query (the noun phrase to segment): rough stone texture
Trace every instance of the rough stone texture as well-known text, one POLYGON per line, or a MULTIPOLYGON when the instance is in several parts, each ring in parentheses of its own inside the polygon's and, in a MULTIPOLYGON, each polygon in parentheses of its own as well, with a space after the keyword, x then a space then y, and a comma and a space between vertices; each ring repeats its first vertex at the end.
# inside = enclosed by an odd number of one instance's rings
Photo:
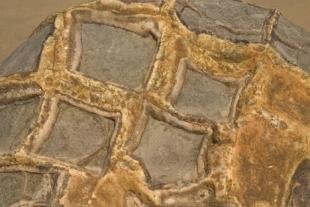
POLYGON ((234 40, 241 41, 260 42, 262 33, 261 32, 264 22, 268 15, 269 11, 265 9, 243 3, 238 1, 230 0, 189 0, 188 3, 179 6, 179 14, 180 18, 190 29, 200 33, 206 33, 213 34, 219 37, 234 40))
POLYGON ((34 173, 30 172, 22 171, 17 172, 0 172, 0 203, 2 207, 10 206, 14 207, 27 206, 51 206, 54 198, 54 192, 56 184, 56 180, 53 180, 51 174, 34 173))
POLYGON ((290 196, 289 207, 305 207, 310 206, 310 160, 304 160, 298 167, 292 179, 292 191, 290 196))
POLYGON ((43 184, 44 175, 40 173, 25 173, 25 182, 28 182, 26 183, 25 184, 25 196, 30 197, 35 197, 35 194, 41 190, 44 187, 43 184))
POLYGON ((236 90, 234 88, 226 86, 222 83, 218 81, 213 80, 205 75, 192 71, 188 69, 185 76, 185 80, 180 94, 177 100, 176 104, 176 108, 184 113, 202 117, 207 117, 210 119, 220 121, 227 120, 230 110, 234 95, 236 94, 236 90))
POLYGON ((151 177, 151 181, 153 185, 164 184, 176 182, 179 180, 189 180, 197 178, 197 169, 196 165, 200 149, 203 136, 187 132, 184 130, 176 128, 166 123, 150 118, 141 138, 141 142, 134 154, 140 158, 144 163, 151 177))
POLYGON ((156 5, 159 6, 162 4, 162 0, 120 0, 123 2, 128 4, 129 3, 151 3, 156 5))
POLYGON ((62 103, 60 106, 59 113, 56 123, 48 141, 41 151, 42 155, 54 157, 62 160, 75 162, 80 160, 95 153, 100 149, 100 156, 95 156, 90 167, 100 169, 102 168, 108 151, 109 142, 113 132, 114 126, 114 122, 111 120, 104 117, 81 110, 71 105, 62 103))
POLYGON ((310 33, 306 31, 302 28, 296 25, 292 24, 289 20, 282 16, 281 16, 274 31, 272 44, 281 55, 285 58, 291 63, 297 65, 302 68, 308 72, 310 72, 310 33))
POLYGON ((23 193, 24 181, 24 177, 22 173, 0 173, 0 202, 3 207, 8 206, 19 201, 22 197, 23 193))
POLYGON ((0 172, 0 203, 2 207, 10 206, 14 207, 31 206, 59 206, 59 202, 55 198, 55 191, 56 185, 60 185, 60 183, 57 184, 57 175, 53 174, 44 173, 38 173, 23 171, 19 171, 15 172, 0 172))
MULTIPOLYGON (((310 128, 310 85, 309 76, 306 72, 309 67, 308 49, 309 35, 289 23, 275 11, 269 11, 232 0, 182 1, 165 1, 160 9, 153 4, 126 4, 113 0, 101 0, 74 7, 56 15, 55 33, 45 41, 37 73, 0 77, 0 104, 7 107, 0 110, 0 132, 6 140, 12 129, 30 129, 19 122, 25 116, 11 104, 13 100, 20 100, 24 108, 29 104, 25 99, 44 93, 35 124, 16 151, 0 155, 0 180, 10 180, 0 182, 0 191, 10 189, 1 199, 8 203, 17 202, 18 206, 59 206, 60 202, 64 207, 87 206, 140 207, 149 206, 212 207, 216 206, 235 207, 274 207, 308 205, 309 169, 308 165, 310 128), (289 64, 270 45, 276 46, 285 57, 305 70, 289 64), (22 184, 25 168, 29 185, 22 184), (20 200, 22 189, 26 189, 27 195, 20 200), (190 63, 194 72, 185 68, 186 63, 190 63), (115 126, 112 121, 104 117, 112 117, 118 122, 115 126), (137 35, 134 31, 145 34, 145 38, 137 35), (247 44, 248 41, 260 42, 256 44, 247 44), (177 12, 184 22, 178 21, 177 12), (290 53, 283 45, 293 49, 290 53), (156 42, 150 37, 149 33, 156 38, 156 42)), ((11 147, 5 144, 5 150, 11 147)))
POLYGON ((82 24, 82 32, 83 52, 80 65, 80 71, 91 77, 99 80, 108 81, 131 88, 141 87, 143 83, 156 51, 156 42, 150 37, 142 37, 134 33, 118 28, 108 26, 93 24, 82 24))
POLYGON ((31 72, 37 69, 38 63, 43 46, 43 43, 52 32, 53 30, 53 23, 48 24, 44 25, 36 30, 26 41, 22 44, 7 58, 0 64, 0 76, 5 76, 10 75, 16 73, 20 73, 31 72))
POLYGON ((26 101, 21 101, 15 102, 5 105, 0 105, 0 143, 1 141, 0 148, 0 153, 7 153, 15 149, 20 143, 21 139, 25 138, 30 129, 31 124, 34 122, 36 113, 40 101, 37 97, 26 101))

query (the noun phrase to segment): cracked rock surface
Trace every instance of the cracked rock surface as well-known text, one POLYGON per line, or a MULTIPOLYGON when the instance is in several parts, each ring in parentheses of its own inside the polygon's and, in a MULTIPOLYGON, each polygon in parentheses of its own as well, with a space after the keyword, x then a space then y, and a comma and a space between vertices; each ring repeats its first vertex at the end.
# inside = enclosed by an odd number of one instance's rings
POLYGON ((0 65, 0 207, 47 206, 92 207, 151 207, 155 206, 180 207, 283 207, 310 207, 310 76, 310 34, 289 22, 276 10, 269 10, 233 0, 98 0, 75 6, 48 18, 42 22, 25 43, 0 65))

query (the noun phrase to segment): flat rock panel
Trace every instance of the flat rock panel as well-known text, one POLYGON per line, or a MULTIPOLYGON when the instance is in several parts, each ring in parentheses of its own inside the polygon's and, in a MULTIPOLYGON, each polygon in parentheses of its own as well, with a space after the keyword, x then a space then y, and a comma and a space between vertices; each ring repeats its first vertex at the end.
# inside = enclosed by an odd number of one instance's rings
POLYGON ((300 164, 295 173, 292 180, 293 182, 292 184, 293 188, 291 193, 291 197, 289 202, 289 206, 292 207, 306 207, 310 206, 310 160, 305 160, 300 164))
POLYGON ((127 3, 151 3, 157 5, 155 6, 160 6, 162 4, 162 0, 121 0, 122 2, 127 3))
MULTIPOLYGON (((262 35, 261 31, 265 20, 269 13, 269 11, 265 9, 237 1, 225 0, 189 0, 187 5, 183 3, 177 7, 179 11, 178 13, 182 21, 192 30, 199 33, 205 33, 214 34, 219 37, 239 41, 260 42, 262 35)), ((179 2, 185 2, 184 0, 179 2)))
POLYGON ((131 88, 135 88, 141 86, 143 83, 156 51, 156 41, 150 37, 142 37, 134 33, 122 29, 104 25, 92 24, 83 24, 82 29, 82 39, 83 49, 80 67, 81 72, 95 79, 112 82, 131 88))
POLYGON ((40 28, 34 33, 22 44, 6 59, 0 64, 0 76, 5 76, 10 75, 16 73, 20 73, 31 72, 37 69, 41 51, 42 51, 44 43, 48 36, 52 33, 53 29, 53 24, 52 23, 44 25, 40 28))
POLYGON ((141 158, 151 176, 151 183, 154 185, 176 182, 180 180, 190 180, 197 177, 197 167, 196 165, 201 143, 204 135, 198 135, 172 126, 164 122, 158 121, 152 118, 150 118, 141 139, 140 145, 134 153, 135 156, 141 158))
POLYGON ((230 111, 230 107, 234 96, 236 92, 236 88, 231 88, 200 73, 189 70, 187 70, 185 78, 183 87, 175 105, 176 108, 182 112, 188 114, 201 117, 206 117, 212 120, 221 121, 227 119, 230 111))
POLYGON ((35 121, 37 109, 39 104, 39 98, 34 98, 26 101, 20 101, 5 105, 0 105, 0 153, 7 153, 15 149, 23 138, 25 138, 30 130, 31 124, 35 121))
POLYGON ((43 179, 44 175, 40 173, 27 173, 26 175, 25 190, 25 194, 29 197, 35 197, 35 194, 40 191, 44 187, 43 184, 43 179))
POLYGON ((5 207, 15 203, 19 201, 22 197, 23 193, 23 189, 25 181, 24 175, 21 173, 17 172, 15 173, 0 173, 0 202, 1 206, 5 207))
MULTIPOLYGON (((91 155, 100 149, 103 150, 102 156, 96 158, 100 160, 94 163, 102 163, 101 161, 105 159, 108 150, 109 142, 113 132, 114 126, 114 122, 111 120, 106 118, 80 109, 71 105, 65 103, 61 103, 58 117, 49 139, 47 143, 43 147, 40 153, 46 156, 50 156, 67 161, 71 161, 74 162, 79 161, 89 155, 91 155)), ((104 166, 95 166, 99 168, 104 166)))
POLYGON ((51 206, 51 203, 55 196, 56 179, 55 181, 50 174, 37 173, 33 173, 21 171, 15 172, 0 172, 0 204, 5 207, 11 205, 15 207, 24 206, 51 206))
POLYGON ((275 29, 273 34, 272 45, 287 61, 304 69, 305 71, 310 72, 310 33, 306 31, 302 28, 292 23, 287 19, 285 17, 281 16, 275 29))

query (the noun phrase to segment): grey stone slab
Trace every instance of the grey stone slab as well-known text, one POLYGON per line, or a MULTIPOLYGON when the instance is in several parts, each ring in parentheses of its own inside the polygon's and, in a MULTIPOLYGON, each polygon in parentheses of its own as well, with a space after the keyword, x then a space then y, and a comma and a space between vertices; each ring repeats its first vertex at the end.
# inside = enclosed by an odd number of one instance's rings
POLYGON ((22 199, 23 194, 23 190, 25 182, 25 178, 23 174, 24 173, 18 172, 14 173, 0 173, 0 206, 6 207, 17 202, 21 199, 22 199))
POLYGON ((230 107, 232 103, 233 98, 236 92, 236 89, 232 87, 229 87, 218 81, 213 80, 205 75, 188 69, 185 78, 182 90, 176 102, 175 107, 183 113, 196 116, 202 117, 206 117, 212 120, 217 121, 222 121, 227 120, 230 111, 230 107))
POLYGON ((7 153, 15 149, 23 138, 25 138, 29 132, 32 123, 35 121, 40 101, 39 98, 35 98, 25 101, 19 101, 11 103, 12 104, 2 105, 0 103, 0 153, 7 153))
POLYGON ((65 103, 61 103, 58 117, 49 139, 42 149, 40 154, 53 157, 67 161, 76 161, 87 156, 92 154, 101 148, 104 152, 102 156, 98 158, 104 160, 107 154, 110 139, 114 129, 114 121, 106 118, 80 109, 71 105, 65 103))
POLYGON ((241 206, 235 203, 222 201, 222 202, 210 200, 205 206, 206 207, 238 207, 241 206))
POLYGON ((37 69, 38 64, 41 52, 43 48, 44 43, 47 38, 53 31, 53 25, 54 24, 50 23, 45 25, 40 28, 35 32, 23 43, 7 58, 0 64, 0 76, 5 76, 10 75, 16 73, 20 73, 31 72, 37 69))
POLYGON ((25 194, 30 197, 33 198, 35 197, 35 194, 39 192, 44 187, 43 184, 43 180, 44 174, 38 173, 27 173, 26 179, 25 194))
POLYGON ((299 52, 297 60, 297 65, 301 68, 305 70, 306 72, 310 73, 310 32, 309 35, 309 41, 305 43, 303 43, 302 50, 299 52))
POLYGON ((290 199, 289 203, 289 207, 309 207, 310 205, 310 160, 304 160, 299 166, 296 171, 293 177, 292 182, 293 189, 292 190, 290 199))
POLYGON ((150 118, 148 122, 145 130, 142 135, 141 141, 138 147, 134 153, 134 155, 141 159, 145 165, 151 177, 151 182, 153 186, 161 184, 172 183, 183 180, 186 181, 194 179, 197 177, 197 160, 203 136, 185 131, 185 130, 174 127, 166 123, 150 118))
POLYGON ((103 149, 102 149, 97 153, 84 165, 87 169, 91 170, 96 173, 100 174, 101 173, 104 166, 107 161, 107 160, 103 158, 107 157, 108 145, 109 144, 106 144, 103 149))
POLYGON ((262 30, 265 20, 269 13, 269 11, 265 9, 237 1, 227 0, 189 0, 187 4, 184 4, 185 1, 180 1, 184 3, 178 6, 178 14, 183 23, 188 26, 188 28, 196 32, 213 34, 219 37, 237 41, 260 42, 262 37, 262 30))
POLYGON ((17 206, 51 206, 51 203, 55 197, 56 193, 56 182, 57 182, 54 178, 53 174, 34 173, 32 172, 19 171, 17 172, 0 172, 0 206, 17 206))
POLYGON ((113 82, 131 88, 142 86, 146 75, 154 57, 156 52, 156 41, 151 37, 142 37, 134 33, 118 28, 104 25, 94 24, 83 24, 82 29, 82 40, 83 48, 81 61, 79 70, 86 75, 98 80, 113 82))
POLYGON ((155 6, 160 6, 162 4, 162 0, 121 0, 122 2, 127 3, 151 3, 157 5, 155 6))
POLYGON ((280 16, 278 23, 273 33, 272 45, 287 61, 304 69, 305 71, 310 72, 310 33, 306 31, 302 28, 290 22, 289 20, 282 16, 280 16))

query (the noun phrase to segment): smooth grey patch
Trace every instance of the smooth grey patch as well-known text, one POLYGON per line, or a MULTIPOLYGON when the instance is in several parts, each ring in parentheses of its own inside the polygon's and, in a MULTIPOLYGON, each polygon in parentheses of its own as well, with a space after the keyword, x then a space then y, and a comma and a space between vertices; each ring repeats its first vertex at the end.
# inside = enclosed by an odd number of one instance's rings
POLYGON ((306 71, 306 72, 310 72, 310 33, 306 31, 302 28, 290 22, 289 20, 282 16, 280 16, 278 23, 273 33, 272 43, 271 43, 274 48, 289 62, 300 67, 306 71))
POLYGON ((104 25, 92 24, 82 24, 82 46, 83 48, 79 71, 97 80, 113 82, 131 88, 135 88, 143 85, 144 80, 156 52, 156 42, 151 36, 143 37, 131 32, 122 29, 104 25))
POLYGON ((7 76, 12 74, 19 73, 31 72, 37 69, 38 64, 41 52, 43 48, 44 43, 48 36, 52 33, 54 28, 52 23, 50 23, 45 25, 40 28, 23 43, 7 58, 0 64, 0 76, 7 76))
POLYGON ((32 197, 34 198, 36 193, 38 192, 44 187, 42 181, 43 183, 43 180, 44 174, 38 173, 27 173, 26 180, 25 194, 30 197, 32 197))
POLYGON ((93 158, 100 160, 92 162, 92 167, 102 168, 104 166, 96 166, 102 164, 106 157, 107 156, 109 143, 111 137, 114 129, 114 121, 109 119, 80 109, 71 105, 61 102, 58 117, 49 139, 42 149, 40 154, 53 157, 55 158, 73 162, 79 161, 87 156, 92 154, 100 148, 102 151, 101 156, 93 158))
POLYGON ((39 105, 40 99, 38 98, 33 98, 26 101, 18 101, 5 105, 0 105, 0 153, 7 153, 13 150, 20 144, 21 140, 26 137, 30 130, 31 125, 35 120, 39 105))
POLYGON ((229 87, 218 81, 213 80, 205 75, 188 69, 186 73, 183 87, 179 96, 176 102, 175 107, 183 113, 196 116, 203 117, 216 121, 223 121, 227 120, 230 112, 230 108, 235 94, 236 94, 236 89, 232 87, 229 87))
POLYGON ((155 6, 160 6, 162 4, 162 0, 120 0, 123 2, 128 4, 129 3, 151 3, 157 5, 155 6))
POLYGON ((142 135, 141 141, 137 149, 133 154, 142 160, 151 176, 151 184, 156 185, 176 182, 181 180, 188 181, 197 178, 197 161, 203 136, 185 131, 185 130, 174 127, 164 122, 150 118, 148 122, 145 130, 142 135))
POLYGON ((21 172, 9 173, 3 172, 5 173, 0 173, 0 202, 1 206, 5 207, 15 203, 22 199, 23 194, 23 190, 25 183, 25 178, 23 173, 21 172))
POLYGON ((237 1, 225 0, 190 0, 187 6, 181 5, 177 6, 178 14, 180 18, 189 29, 199 33, 206 33, 213 34, 219 37, 236 41, 260 42, 262 37, 262 30, 265 20, 269 13, 268 9, 265 9, 237 1))
POLYGON ((290 194, 289 205, 291 207, 309 207, 310 205, 310 161, 309 159, 302 162, 301 162, 296 171, 292 179, 292 190, 290 194))
POLYGON ((58 199, 55 197, 56 193, 56 181, 53 174, 34 173, 32 172, 19 171, 17 172, 0 172, 0 206, 50 206, 54 199, 58 199))

